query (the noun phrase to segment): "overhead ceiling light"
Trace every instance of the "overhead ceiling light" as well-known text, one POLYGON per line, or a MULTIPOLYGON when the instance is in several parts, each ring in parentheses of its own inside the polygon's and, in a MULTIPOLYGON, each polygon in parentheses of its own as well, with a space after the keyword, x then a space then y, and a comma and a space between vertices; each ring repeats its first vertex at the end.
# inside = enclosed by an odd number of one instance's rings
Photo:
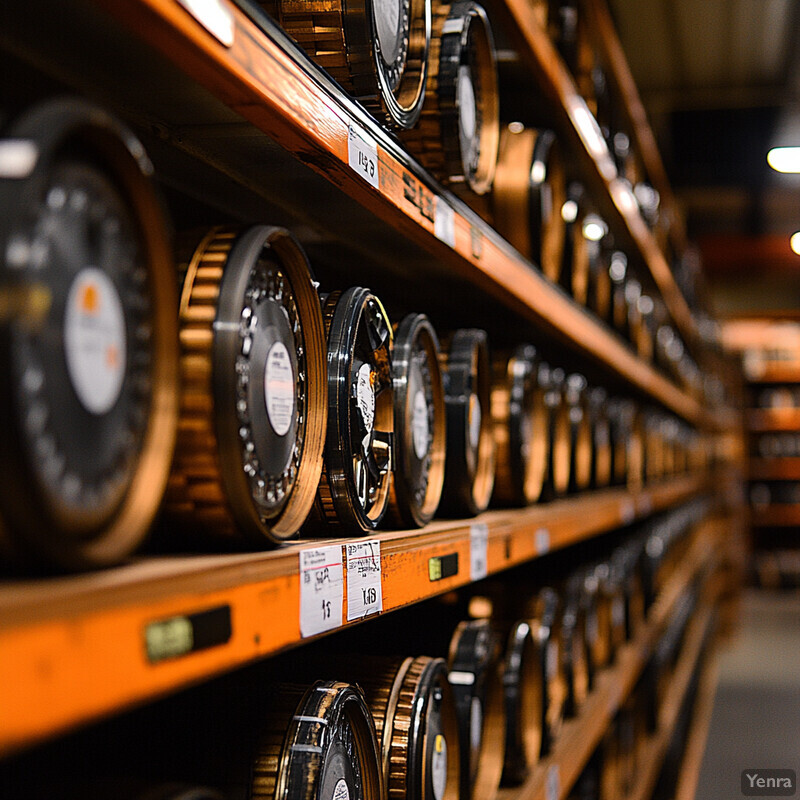
POLYGON ((775 170, 782 173, 800 173, 800 147, 776 147, 771 149, 767 155, 767 163, 775 170))
POLYGON ((794 253, 800 255, 800 231, 794 233, 791 237, 790 242, 790 246, 794 253))

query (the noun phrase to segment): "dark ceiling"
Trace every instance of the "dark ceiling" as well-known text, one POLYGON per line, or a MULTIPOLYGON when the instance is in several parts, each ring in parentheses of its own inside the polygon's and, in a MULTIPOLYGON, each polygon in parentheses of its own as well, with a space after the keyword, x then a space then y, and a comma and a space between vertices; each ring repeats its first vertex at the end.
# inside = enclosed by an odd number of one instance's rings
POLYGON ((766 163, 766 150, 778 144, 800 144, 800 2, 796 0, 609 0, 622 44, 654 130, 674 189, 685 211, 690 236, 700 245, 721 313, 800 306, 800 258, 789 250, 789 236, 800 228, 800 176, 783 176, 771 170, 766 163))

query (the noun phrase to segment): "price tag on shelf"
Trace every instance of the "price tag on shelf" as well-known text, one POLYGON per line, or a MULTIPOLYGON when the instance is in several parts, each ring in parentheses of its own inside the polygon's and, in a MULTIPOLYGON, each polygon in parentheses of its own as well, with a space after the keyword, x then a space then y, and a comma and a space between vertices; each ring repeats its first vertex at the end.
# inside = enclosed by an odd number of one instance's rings
POLYGON ((304 549, 299 554, 300 586, 300 631, 303 638, 342 626, 342 609, 344 589, 342 550, 340 544, 325 547, 304 549))
POLYGON ((473 523, 470 527, 470 576, 473 581, 479 580, 485 577, 488 572, 488 538, 489 534, 488 527, 485 523, 473 523))
POLYGON ((560 794, 560 772, 558 764, 553 764, 548 768, 546 780, 546 800, 559 800, 560 794))
POLYGON ((355 123, 351 122, 348 129, 348 160, 349 166, 371 185, 378 189, 379 186, 377 143, 365 130, 355 123))
POLYGON ((550 551, 550 533, 548 529, 544 528, 538 528, 535 533, 535 547, 538 555, 543 555, 550 551))
POLYGON ((455 248, 455 214, 452 208, 441 198, 437 196, 436 200, 434 226, 434 230, 436 237, 452 248, 455 248))
POLYGON ((347 620, 361 619, 371 614, 382 612, 382 598, 380 540, 370 540, 345 545, 347 572, 347 620))

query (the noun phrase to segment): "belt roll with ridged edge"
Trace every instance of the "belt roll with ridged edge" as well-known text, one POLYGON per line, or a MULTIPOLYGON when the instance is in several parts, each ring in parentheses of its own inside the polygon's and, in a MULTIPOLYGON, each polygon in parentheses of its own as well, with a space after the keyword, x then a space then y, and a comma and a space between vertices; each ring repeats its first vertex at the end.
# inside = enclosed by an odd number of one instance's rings
POLYGON ((491 408, 497 457, 493 501, 505 505, 525 506, 536 502, 541 495, 547 468, 547 456, 548 414, 544 399, 544 392, 538 380, 539 360, 536 349, 531 345, 519 345, 510 356, 495 361, 495 377, 491 398, 491 408))
POLYGON ((0 551, 12 561, 39 562, 67 570, 113 565, 125 559, 143 540, 160 504, 173 452, 178 406, 176 299, 172 258, 161 207, 150 181, 153 169, 139 141, 120 123, 100 109, 74 97, 47 101, 24 112, 5 132, 21 156, 19 175, 0 177, 0 304, 8 310, 0 318, 0 363, 5 377, 0 388, 0 411, 5 429, 0 444, 0 464, 4 476, 0 484, 0 551))
POLYGON ((624 617, 625 637, 628 642, 635 639, 645 620, 645 598, 642 571, 642 564, 644 543, 641 537, 637 537, 616 548, 612 556, 612 568, 621 584, 624 606, 624 617))
POLYGON ((489 621, 483 619, 462 622, 457 627, 450 641, 448 660, 448 680, 452 688, 456 705, 461 756, 460 800, 491 800, 496 796, 502 775, 505 734, 502 677, 500 673, 499 646, 498 638, 489 621))
POLYGON ((392 361, 396 458, 388 520, 396 527, 419 528, 431 521, 438 507, 444 480, 446 436, 446 414, 438 338, 428 318, 422 314, 408 314, 395 331, 392 361))
POLYGON ((548 464, 546 490, 548 498, 565 496, 569 488, 571 453, 571 431, 569 409, 565 394, 565 377, 563 369, 556 368, 545 372, 540 370, 546 386, 545 399, 549 417, 548 452, 548 464))
POLYGON ((593 445, 591 421, 588 404, 588 384, 584 376, 576 373, 567 376, 565 387, 565 398, 568 409, 570 428, 570 466, 569 491, 578 492, 587 490, 591 486, 593 445))
POLYGON ((445 399, 447 414, 447 455, 441 507, 446 513, 464 516, 473 516, 485 510, 490 502, 495 476, 495 448, 491 418, 491 375, 486 332, 478 329, 459 329, 452 335, 444 367, 445 399))
POLYGON ((605 488, 611 484, 612 473, 611 428, 607 406, 607 391, 601 387, 594 387, 589 390, 588 399, 588 412, 592 434, 591 487, 595 489, 605 488))
POLYGON ((611 452, 612 458, 611 481, 613 486, 621 486, 627 483, 630 456, 629 451, 629 445, 632 431, 635 409, 632 401, 615 398, 608 403, 608 410, 611 439, 611 452))
POLYGON ((471 0, 457 0, 452 5, 440 4, 434 8, 426 102, 416 129, 400 133, 401 137, 410 153, 438 179, 456 189, 463 185, 476 194, 483 195, 491 189, 496 169, 499 143, 499 94, 493 37, 487 15, 482 7, 471 0))
POLYGON ((566 685, 566 694, 564 708, 565 717, 573 717, 578 714, 588 695, 591 677, 589 670, 586 631, 586 610, 582 588, 583 580, 581 573, 576 573, 569 578, 564 590, 561 624, 562 647, 561 656, 566 685))
POLYGON ((360 658, 347 670, 356 678, 364 693, 376 726, 388 800, 456 800, 459 796, 460 757, 458 743, 458 729, 453 696, 448 681, 444 659, 422 656, 399 659, 388 657, 360 658))
POLYGON ((412 129, 419 119, 425 96, 431 52, 431 0, 367 0, 363 2, 349 2, 345 0, 276 0, 278 21, 316 63, 325 70, 349 93, 363 104, 379 121, 400 129, 412 129))
POLYGON ((314 502, 321 469, 327 410, 325 390, 325 338, 318 298, 305 255, 296 240, 285 229, 260 225, 243 230, 213 229, 205 236, 187 263, 180 306, 182 397, 178 447, 164 510, 189 526, 199 525, 209 536, 244 537, 251 544, 266 546, 295 536, 314 502))
POLYGON ((561 271, 565 241, 565 226, 561 211, 566 199, 566 186, 562 156, 555 134, 549 130, 524 129, 518 123, 507 126, 501 133, 500 151, 493 189, 493 209, 496 228, 521 254, 531 259, 551 281, 557 282, 561 271))
POLYGON ((592 311, 603 321, 610 324, 612 303, 612 283, 609 271, 609 254, 606 242, 600 241, 596 249, 591 253, 589 277, 586 305, 592 311))
POLYGON ((561 617, 560 610, 561 600, 556 590, 551 587, 543 587, 528 604, 528 613, 532 634, 538 648, 538 658, 542 676, 543 696, 543 704, 541 722, 542 739, 541 744, 541 756, 549 753, 558 734, 563 720, 566 695, 566 679, 561 658, 562 638, 561 617))
POLYGON ((391 362, 392 327, 382 304, 366 287, 352 287, 342 292, 333 292, 323 299, 323 317, 328 339, 327 372, 328 419, 323 470, 316 499, 304 530, 317 535, 338 535, 344 528, 349 533, 359 534, 375 530, 383 518, 389 504, 394 456, 392 367, 391 362))
POLYGON ((291 685, 281 686, 266 718, 258 752, 255 758, 251 774, 252 782, 248 800, 294 800, 298 798, 326 800, 381 800, 385 795, 376 731, 362 692, 357 686, 337 681, 318 681, 308 688, 291 685))
POLYGON ((502 782, 503 786, 517 786, 524 782, 539 759, 542 748, 542 733, 544 702, 544 675, 542 667, 541 651, 535 638, 531 625, 528 621, 518 621, 512 626, 506 647, 503 671, 503 683, 505 700, 506 742, 502 782))

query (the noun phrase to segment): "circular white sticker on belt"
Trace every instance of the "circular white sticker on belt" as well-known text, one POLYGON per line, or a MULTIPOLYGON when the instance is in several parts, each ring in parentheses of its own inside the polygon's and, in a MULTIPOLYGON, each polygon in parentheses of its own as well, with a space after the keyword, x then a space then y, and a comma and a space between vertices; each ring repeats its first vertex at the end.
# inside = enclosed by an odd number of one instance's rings
POLYGON ((270 424, 277 435, 283 436, 289 431, 294 415, 295 389, 295 382, 290 355, 283 342, 275 342, 270 348, 267 355, 264 376, 264 389, 265 403, 270 424))
POLYGON ((362 364, 357 373, 356 390, 356 398, 367 432, 371 432, 373 428, 375 412, 375 394, 372 385, 371 375, 372 371, 369 364, 362 364))
POLYGON ((479 441, 480 435, 482 414, 480 402, 477 395, 472 393, 469 400, 469 444, 472 449, 477 449, 479 441))
POLYGON ((335 785, 331 800, 350 800, 350 793, 348 785, 344 779, 339 779, 335 785))
POLYGON ((97 267, 86 267, 77 274, 70 287, 66 303, 64 323, 64 343, 68 373, 79 400, 88 411, 98 415, 106 413, 114 406, 120 395, 125 375, 126 361, 126 329, 124 312, 119 295, 111 279, 97 267))
POLYGON ((482 708, 480 699, 474 696, 471 701, 470 716, 470 743, 473 754, 475 756, 481 747, 482 737, 482 708))
POLYGON ((424 394, 422 390, 418 390, 415 394, 412 413, 412 431, 414 450, 418 459, 423 460, 428 448, 429 433, 428 406, 424 394))
POLYGON ((441 733, 435 736, 431 767, 431 779, 433 792, 435 800, 441 800, 445 792, 447 780, 447 745, 445 737, 441 733))

